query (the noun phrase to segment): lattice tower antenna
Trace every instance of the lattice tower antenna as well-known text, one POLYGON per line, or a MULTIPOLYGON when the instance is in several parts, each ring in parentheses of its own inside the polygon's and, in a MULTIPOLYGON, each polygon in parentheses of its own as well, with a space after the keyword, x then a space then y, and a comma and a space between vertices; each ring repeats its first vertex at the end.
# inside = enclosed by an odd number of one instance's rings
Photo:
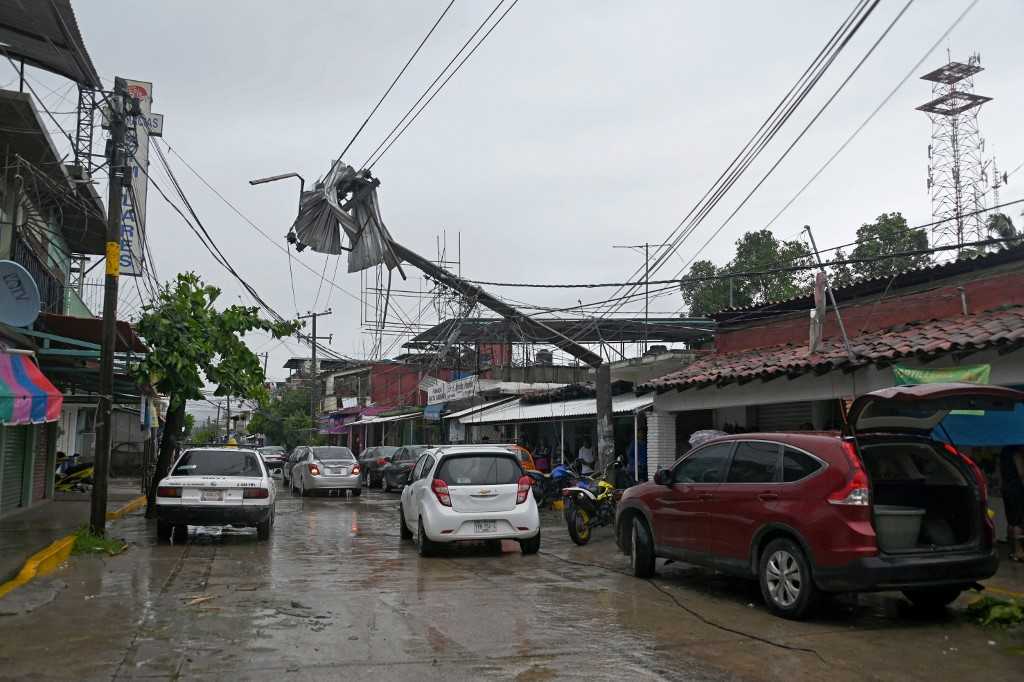
POLYGON ((984 222, 985 194, 988 183, 988 169, 983 157, 985 142, 978 130, 978 116, 981 106, 993 98, 974 94, 974 76, 982 70, 979 54, 973 54, 966 64, 950 60, 943 66, 921 77, 932 84, 932 100, 916 108, 926 113, 932 123, 927 185, 931 200, 933 221, 942 221, 932 228, 931 242, 933 246, 960 246, 966 242, 980 241, 986 238, 984 222))

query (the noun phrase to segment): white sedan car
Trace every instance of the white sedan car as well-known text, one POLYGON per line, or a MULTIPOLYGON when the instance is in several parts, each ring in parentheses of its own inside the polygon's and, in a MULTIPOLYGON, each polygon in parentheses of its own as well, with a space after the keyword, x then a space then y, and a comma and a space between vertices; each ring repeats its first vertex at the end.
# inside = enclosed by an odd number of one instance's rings
POLYGON ((159 482, 156 496, 157 534, 160 541, 187 537, 187 525, 255 527, 260 540, 268 539, 273 525, 276 494, 275 485, 259 453, 254 450, 222 447, 218 448, 201 448, 186 450, 175 463, 170 474, 159 482))
POLYGON ((523 554, 533 554, 539 551, 541 538, 539 516, 531 485, 532 481, 525 473, 515 455, 507 449, 484 445, 446 446, 424 453, 417 462, 402 493, 400 508, 400 532, 403 539, 415 539, 420 555, 427 556, 443 544, 460 541, 492 541, 506 539, 518 540, 523 554))

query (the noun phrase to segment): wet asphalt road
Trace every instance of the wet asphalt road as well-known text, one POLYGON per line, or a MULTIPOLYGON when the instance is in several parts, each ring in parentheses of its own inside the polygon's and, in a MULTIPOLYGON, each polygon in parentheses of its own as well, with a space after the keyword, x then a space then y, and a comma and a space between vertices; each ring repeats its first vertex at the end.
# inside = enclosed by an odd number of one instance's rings
POLYGON ((717 679, 1012 679, 1024 671, 1020 641, 965 623, 957 611, 937 619, 916 614, 895 594, 834 601, 811 623, 793 623, 766 614, 754 586, 686 566, 666 566, 654 582, 625 576, 626 560, 616 553, 607 530, 584 549, 570 544, 559 514, 546 514, 541 555, 524 558, 512 542, 500 553, 468 545, 429 559, 419 559, 412 544, 398 539, 397 495, 371 491, 358 498, 278 498, 276 527, 270 542, 257 543, 254 532, 192 528, 187 544, 158 545, 152 524, 135 515, 114 526, 111 533, 133 543, 129 551, 115 558, 78 557, 46 583, 54 588, 54 600, 26 614, 0 617, 0 679, 424 679, 591 679, 694 680, 717 679))

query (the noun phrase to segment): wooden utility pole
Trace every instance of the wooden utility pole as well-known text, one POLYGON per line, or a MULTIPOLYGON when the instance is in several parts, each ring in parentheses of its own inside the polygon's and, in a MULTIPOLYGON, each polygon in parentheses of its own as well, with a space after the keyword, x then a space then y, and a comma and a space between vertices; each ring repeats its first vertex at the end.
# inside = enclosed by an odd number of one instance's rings
POLYGON ((105 282, 96 430, 96 439, 94 463, 94 479, 90 515, 90 527, 93 533, 100 535, 105 533, 108 492, 109 467, 112 432, 113 364, 117 336, 116 323, 120 266, 121 223, 122 219, 121 206, 124 186, 131 182, 130 174, 126 172, 125 143, 127 128, 126 116, 138 108, 131 106, 125 80, 116 77, 113 94, 109 99, 111 141, 108 171, 108 208, 105 259, 105 282))

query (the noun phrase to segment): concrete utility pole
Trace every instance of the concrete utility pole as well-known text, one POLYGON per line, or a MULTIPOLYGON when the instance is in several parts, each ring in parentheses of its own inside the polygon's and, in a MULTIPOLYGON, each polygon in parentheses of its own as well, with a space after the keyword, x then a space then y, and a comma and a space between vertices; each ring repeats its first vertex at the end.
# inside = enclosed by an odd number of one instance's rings
POLYGON ((612 408, 610 378, 610 369, 599 355, 580 345, 562 333, 547 325, 524 314, 514 307, 490 294, 478 286, 464 280, 460 277, 396 242, 391 241, 392 250, 400 258, 427 274, 438 282, 497 313, 510 322, 515 321, 525 332, 552 339, 552 344, 595 369, 598 461, 601 468, 608 465, 614 458, 614 439, 612 427, 612 408))
POLYGON ((311 384, 311 398, 310 413, 313 424, 312 427, 315 431, 318 413, 319 383, 317 361, 317 346, 318 340, 323 339, 331 340, 333 336, 319 337, 317 334, 317 319, 322 316, 330 316, 333 310, 329 309, 323 312, 309 312, 305 315, 297 317, 300 319, 311 319, 311 334, 310 338, 312 351, 310 372, 312 381, 311 384))
POLYGON ((94 478, 90 514, 90 527, 93 533, 100 535, 105 533, 108 492, 109 465, 112 434, 113 362, 117 337, 116 322, 120 268, 120 254, 122 214, 121 210, 123 187, 131 182, 131 176, 126 172, 125 143, 127 128, 127 115, 136 113, 137 101, 130 98, 124 80, 116 77, 113 94, 109 99, 111 139, 108 178, 108 207, 105 261, 105 282, 96 430, 96 440, 94 464, 94 478))

